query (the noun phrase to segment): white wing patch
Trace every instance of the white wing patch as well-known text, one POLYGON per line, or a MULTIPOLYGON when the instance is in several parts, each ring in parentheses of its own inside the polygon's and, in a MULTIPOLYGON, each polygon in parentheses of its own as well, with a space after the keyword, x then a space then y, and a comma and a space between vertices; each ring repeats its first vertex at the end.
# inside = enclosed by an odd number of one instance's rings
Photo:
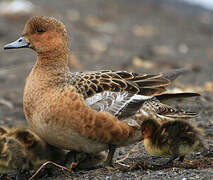
POLYGON ((86 104, 92 108, 97 111, 105 111, 110 113, 116 116, 121 115, 124 110, 128 110, 128 106, 130 103, 134 105, 134 103, 139 102, 143 102, 148 99, 150 99, 154 96, 146 96, 134 94, 130 94, 127 92, 119 92, 103 91, 105 92, 95 94, 94 96, 90 97, 85 99, 86 104))

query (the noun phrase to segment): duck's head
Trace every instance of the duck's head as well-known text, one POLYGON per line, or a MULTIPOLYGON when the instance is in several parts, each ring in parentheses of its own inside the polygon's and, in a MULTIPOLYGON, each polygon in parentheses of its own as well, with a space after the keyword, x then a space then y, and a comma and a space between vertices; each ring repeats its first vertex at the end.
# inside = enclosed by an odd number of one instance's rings
POLYGON ((157 121, 156 121, 152 119, 146 119, 148 120, 144 120, 141 125, 141 130, 142 136, 145 138, 143 139, 150 138, 153 134, 158 128, 160 126, 157 121))
POLYGON ((67 33, 65 27, 63 23, 53 18, 49 17, 40 17, 36 16, 36 17, 31 18, 26 24, 21 37, 17 40, 4 46, 4 49, 26 48, 31 48, 37 52, 38 54, 53 53, 58 52, 67 53, 68 49, 68 42, 67 33))

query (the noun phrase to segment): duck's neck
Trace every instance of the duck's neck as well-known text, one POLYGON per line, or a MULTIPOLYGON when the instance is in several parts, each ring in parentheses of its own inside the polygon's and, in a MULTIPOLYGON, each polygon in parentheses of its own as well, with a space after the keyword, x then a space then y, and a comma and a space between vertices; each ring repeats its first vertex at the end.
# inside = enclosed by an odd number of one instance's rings
POLYGON ((50 53, 50 52, 43 53, 39 53, 37 59, 37 61, 34 67, 34 69, 38 69, 43 70, 47 72, 50 72, 55 73, 53 72, 60 73, 65 73, 69 71, 68 64, 68 50, 58 51, 57 50, 55 51, 50 53))
POLYGON ((56 51, 46 52, 40 53, 38 54, 37 65, 44 66, 52 66, 59 65, 59 64, 63 66, 67 66, 68 62, 68 50, 66 49, 61 50, 63 51, 59 50, 61 51, 55 50, 56 51))
POLYGON ((38 54, 37 62, 35 64, 29 76, 31 86, 35 84, 37 87, 39 83, 41 88, 45 87, 44 86, 48 88, 52 88, 52 86, 58 86, 61 84, 66 84, 66 83, 68 80, 70 75, 70 71, 68 65, 68 57, 67 53, 57 54, 54 53, 50 55, 44 54, 38 54))

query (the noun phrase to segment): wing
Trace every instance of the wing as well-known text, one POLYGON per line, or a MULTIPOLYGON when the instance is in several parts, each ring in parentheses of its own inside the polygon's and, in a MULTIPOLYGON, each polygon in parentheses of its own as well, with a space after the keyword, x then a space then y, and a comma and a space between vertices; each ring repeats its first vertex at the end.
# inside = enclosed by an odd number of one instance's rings
POLYGON ((69 79, 69 83, 74 86, 76 87, 77 92, 82 94, 85 99, 89 97, 91 97, 98 93, 103 93, 104 91, 117 92, 127 92, 130 94, 136 94, 146 96, 153 96, 161 94, 166 91, 166 87, 170 84, 170 80, 165 78, 163 74, 154 74, 150 75, 146 74, 142 75, 125 71, 109 71, 105 70, 107 71, 100 71, 79 73, 71 73, 71 75, 69 79))
POLYGON ((145 100, 149 99, 166 91, 165 87, 170 84, 170 80, 163 77, 163 74, 156 74, 150 75, 146 74, 142 75, 137 75, 139 74, 123 71, 109 71, 101 71, 78 73, 72 73, 70 79, 69 83, 76 87, 77 92, 83 95, 84 98, 87 105, 98 111, 105 111, 109 112, 114 115, 120 119, 124 119, 133 115, 139 110, 145 100))
POLYGON ((178 69, 166 73, 154 74, 146 74, 140 75, 135 73, 124 71, 113 71, 107 70, 103 71, 85 72, 81 73, 79 72, 70 74, 70 78, 68 78, 68 82, 72 85, 76 87, 77 92, 83 95, 86 103, 94 109, 98 111, 106 111, 116 116, 120 119, 124 119, 133 115, 137 112, 136 116, 140 117, 144 115, 144 117, 149 116, 152 114, 156 115, 160 118, 164 119, 178 119, 182 118, 185 119, 195 117, 197 113, 191 112, 185 112, 171 107, 162 103, 158 100, 165 100, 169 99, 187 97, 197 96, 200 94, 191 93, 165 94, 166 88, 171 82, 181 74, 185 73, 188 70, 182 69, 178 69), (150 99, 151 100, 144 103, 144 101, 150 99))

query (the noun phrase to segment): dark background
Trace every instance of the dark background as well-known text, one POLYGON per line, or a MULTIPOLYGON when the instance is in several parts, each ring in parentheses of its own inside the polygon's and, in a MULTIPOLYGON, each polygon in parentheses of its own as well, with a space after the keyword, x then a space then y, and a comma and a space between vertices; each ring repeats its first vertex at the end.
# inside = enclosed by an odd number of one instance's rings
MULTIPOLYGON (((63 21, 67 28, 70 38, 71 51, 75 56, 78 63, 74 62, 75 68, 70 67, 73 70, 99 70, 104 69, 125 70, 134 71, 140 73, 155 73, 183 67, 191 68, 192 72, 179 78, 171 88, 170 92, 182 92, 188 91, 201 93, 202 97, 184 101, 178 101, 177 106, 188 110, 197 111, 199 115, 192 123, 196 123, 205 130, 205 140, 209 148, 209 153, 194 152, 186 158, 185 165, 192 164, 196 164, 188 169, 178 167, 168 168, 161 170, 144 170, 140 168, 126 172, 119 170, 113 170, 109 171, 104 169, 85 171, 79 171, 71 174, 71 177, 79 179, 149 179, 181 179, 185 178, 200 179, 209 179, 213 178, 213 165, 212 161, 213 139, 213 67, 213 13, 200 7, 173 0, 59 0, 37 0, 31 1, 35 7, 27 13, 22 13, 15 14, 9 11, 3 12, 4 8, 0 5, 0 125, 6 125, 11 126, 15 125, 26 124, 22 107, 22 98, 25 79, 36 59, 36 54, 32 50, 24 49, 5 51, 3 49, 4 44, 8 43, 15 40, 20 36, 26 21, 30 16, 39 15, 52 16, 63 21)), ((141 143, 125 162, 128 163, 138 161, 159 162, 163 160, 160 158, 153 158, 144 151, 141 143)), ((115 158, 119 159, 125 156, 133 146, 117 149, 115 158)), ((59 170, 48 179, 69 179, 59 170)))

